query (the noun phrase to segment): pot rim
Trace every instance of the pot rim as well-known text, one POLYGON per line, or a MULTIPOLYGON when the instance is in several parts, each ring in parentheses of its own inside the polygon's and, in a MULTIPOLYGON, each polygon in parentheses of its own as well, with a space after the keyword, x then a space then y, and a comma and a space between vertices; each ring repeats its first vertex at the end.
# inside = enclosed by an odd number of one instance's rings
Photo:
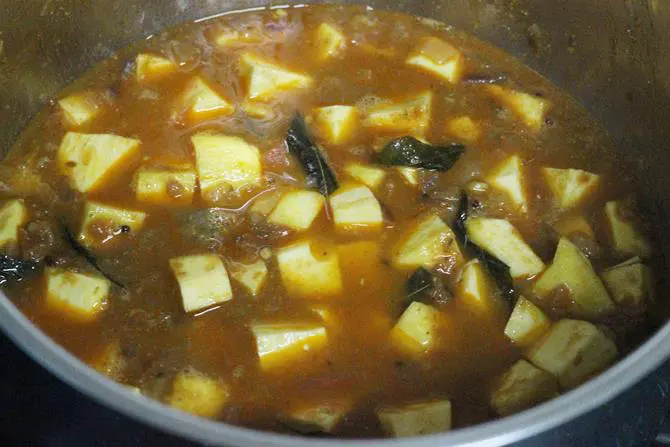
POLYGON ((591 381, 555 399, 515 415, 450 432, 413 438, 361 440, 317 439, 259 431, 203 419, 175 410, 157 401, 144 397, 98 373, 64 349, 32 323, 4 294, 0 292, 0 328, 29 356, 63 381, 100 403, 153 427, 191 440, 213 444, 268 446, 284 447, 295 446, 319 446, 346 445, 352 447, 386 447, 390 446, 421 447, 437 445, 486 446, 510 444, 558 426, 591 410, 617 396, 651 372, 670 356, 670 322, 666 324, 644 343, 616 364, 591 381))

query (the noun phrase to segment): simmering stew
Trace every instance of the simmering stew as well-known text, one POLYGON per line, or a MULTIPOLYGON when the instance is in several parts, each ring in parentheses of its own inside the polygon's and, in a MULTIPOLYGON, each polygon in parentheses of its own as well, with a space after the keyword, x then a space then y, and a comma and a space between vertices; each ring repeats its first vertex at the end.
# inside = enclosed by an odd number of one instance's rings
POLYGON ((150 38, 102 63, 55 98, 35 119, 0 166, 0 281, 7 295, 39 327, 86 363, 136 392, 192 414, 259 429, 350 437, 411 436, 463 427, 517 412, 571 390, 606 368, 639 341, 652 302, 653 243, 607 134, 574 100, 510 56, 452 28, 425 19, 355 7, 318 6, 237 13, 187 25, 150 38))

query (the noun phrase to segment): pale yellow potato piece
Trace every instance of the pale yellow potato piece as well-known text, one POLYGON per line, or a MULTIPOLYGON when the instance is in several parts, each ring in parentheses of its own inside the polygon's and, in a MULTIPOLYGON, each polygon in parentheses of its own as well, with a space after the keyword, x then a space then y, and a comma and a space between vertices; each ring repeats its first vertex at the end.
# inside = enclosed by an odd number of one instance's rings
POLYGON ((533 290, 536 295, 542 298, 546 297, 559 287, 566 287, 570 292, 570 309, 573 314, 590 318, 597 318, 615 311, 615 306, 602 282, 594 270, 590 262, 576 246, 563 236, 560 240, 552 263, 535 284, 533 290))
POLYGON ((339 145, 349 142, 354 135, 358 124, 358 112, 356 106, 336 105, 321 107, 313 110, 312 115, 313 124, 318 134, 322 136, 328 143, 335 145, 339 145))
POLYGON ((104 102, 100 94, 95 92, 84 91, 72 94, 57 101, 63 113, 64 121, 67 127, 75 129, 90 123, 96 119, 104 109, 104 102))
POLYGON ((222 261, 217 255, 210 254, 184 256, 170 259, 169 264, 178 282, 182 298, 182 302, 185 312, 195 312, 231 300, 233 295, 227 271, 222 261))
POLYGON ((457 288, 457 294, 460 299, 465 302, 476 312, 483 315, 488 314, 490 315, 496 306, 493 295, 494 289, 481 263, 477 260, 467 262, 463 267, 457 288))
POLYGON ((185 170, 180 170, 153 168, 142 168, 136 172, 136 199, 141 202, 150 203, 165 206, 180 206, 189 205, 192 203, 195 190, 197 177, 195 171, 191 169, 185 170))
POLYGON ((475 143, 481 136, 482 130, 480 124, 468 116, 463 116, 454 118, 448 121, 447 125, 447 129, 450 134, 467 143, 475 143))
POLYGON ((109 281, 99 275, 79 273, 59 268, 46 268, 46 294, 48 307, 61 313, 66 317, 76 321, 91 321, 95 319, 106 309, 110 286, 109 281))
POLYGON ((281 197, 268 218, 269 223, 286 227, 296 231, 304 231, 309 229, 315 220, 321 213, 324 208, 325 200, 323 196, 318 192, 305 190, 286 191, 281 197))
POLYGON ((561 208, 566 209, 572 208, 587 200, 595 191, 600 183, 600 176, 589 172, 577 169, 567 169, 543 168, 542 173, 554 196, 561 208))
POLYGON ((127 365, 127 360, 122 353, 121 348, 118 342, 113 342, 106 345, 101 352, 95 357, 91 363, 91 366, 99 372, 117 381, 121 381, 123 379, 127 365))
POLYGON ((646 304, 653 300, 653 287, 651 273, 650 269, 642 263, 640 259, 636 257, 603 271, 601 275, 603 281, 610 292, 614 301, 621 305, 639 308, 644 308, 646 304))
POLYGON ((288 246, 277 249, 277 261, 283 284, 288 294, 292 296, 306 298, 322 298, 335 296, 340 294, 342 290, 342 281, 338 257, 336 249, 328 244, 319 244, 311 240, 303 240, 288 246))
POLYGON ((554 229, 562 236, 567 237, 576 233, 580 233, 595 239, 595 234, 591 226, 583 216, 579 215, 580 216, 568 216, 561 219, 553 225, 554 229))
POLYGON ((652 253, 652 249, 651 245, 644 235, 636 228, 633 222, 624 215, 622 202, 611 201, 606 203, 605 208, 605 213, 610 232, 612 247, 616 252, 622 255, 637 256, 644 258, 648 258, 652 253))
POLYGON ((247 80, 247 99, 252 100, 265 101, 273 98, 282 92, 287 91, 309 88, 313 83, 313 79, 308 75, 292 71, 277 64, 266 60, 252 53, 244 53, 240 60, 240 69, 241 73, 247 80))
POLYGON ((83 245, 96 248, 100 248, 115 237, 123 233, 122 227, 127 226, 130 232, 134 234, 141 230, 147 216, 144 212, 128 209, 93 201, 87 201, 84 210, 83 219, 80 232, 78 238, 83 245), (102 226, 107 229, 107 234, 104 236, 94 234, 93 225, 97 225, 102 226), (100 237, 105 237, 101 241, 100 237))
POLYGON ((346 45, 346 39, 342 32, 335 26, 325 22, 320 24, 316 31, 316 45, 318 58, 322 60, 333 58, 342 52, 346 45))
POLYGON ((511 315, 505 327, 504 333, 515 345, 524 348, 530 346, 542 336, 551 327, 551 320, 546 316, 542 310, 530 301, 521 296, 518 299, 511 315))
POLYGON ((340 186, 329 198, 329 202, 332 213, 332 219, 337 229, 345 231, 363 229, 380 229, 383 223, 383 217, 381 207, 374 195, 367 186, 352 183, 340 186))
POLYGON ((28 211, 22 199, 13 199, 5 203, 0 210, 0 248, 4 249, 10 247, 16 248, 19 242, 18 239, 19 229, 28 221, 28 211))
POLYGON ((229 268, 232 278, 239 282, 253 296, 257 296, 265 285, 268 274, 267 266, 263 260, 259 260, 251 264, 235 263, 231 263, 229 268))
POLYGON ((390 335, 391 343, 402 352, 407 354, 420 356, 433 350, 438 343, 438 333, 441 326, 445 323, 443 315, 435 307, 416 301, 410 304, 391 331, 390 335))
POLYGON ((455 47, 451 44, 435 37, 429 37, 421 40, 419 44, 410 54, 406 62, 407 65, 413 66, 428 72, 450 83, 454 84, 459 82, 462 75, 464 60, 463 54, 455 47))
POLYGON ((195 151, 197 169, 201 193, 204 200, 216 203, 216 195, 222 191, 227 192, 237 191, 243 188, 257 186, 262 182, 262 168, 260 152, 257 147, 248 143, 240 137, 209 133, 199 133, 192 136, 191 140, 195 151))
POLYGON ((429 214, 421 216, 411 224, 407 232, 393 248, 392 253, 392 262, 394 267, 400 269, 415 269, 421 267, 429 268, 450 257, 456 265, 462 263, 463 258, 452 230, 436 215, 429 214))
POLYGON ((114 178, 120 176, 131 168, 140 151, 140 141, 111 134, 87 134, 72 132, 68 132, 63 139, 57 153, 57 161, 61 172, 69 177, 71 186, 80 192, 84 193, 93 192, 100 189, 114 178))
POLYGON ((176 72, 176 67, 172 61, 164 57, 149 53, 139 53, 136 58, 136 71, 135 71, 137 82, 147 82, 157 80, 168 76, 176 72))
POLYGON ((266 217, 270 215, 275 208, 286 191, 283 189, 275 189, 264 192, 256 198, 249 209, 249 213, 261 217, 266 217))
POLYGON ((415 187, 419 185, 422 170, 421 168, 403 167, 395 167, 396 170, 400 175, 403 180, 408 186, 415 187))
POLYGON ((505 194, 512 201, 512 208, 524 213, 528 212, 528 202, 525 184, 526 183, 522 159, 517 155, 513 155, 505 160, 487 177, 486 181, 492 186, 505 194))
POLYGON ((486 88, 499 102, 510 109, 530 128, 537 131, 542 127, 547 113, 552 104, 549 101, 527 93, 494 85, 487 85, 486 88))
POLYGON ((199 372, 191 370, 179 372, 173 381, 171 393, 167 400, 168 405, 179 410, 201 417, 211 418, 215 417, 221 413, 225 407, 230 397, 230 391, 228 386, 220 380, 205 375, 199 372))
POLYGON ((379 186, 384 179, 386 173, 384 169, 378 168, 372 166, 355 163, 352 163, 345 166, 344 172, 354 179, 364 184, 369 188, 373 190, 379 186))
POLYGON ((590 322, 577 320, 563 319, 553 325, 549 332, 526 354, 527 359, 540 368, 553 374, 558 380, 562 387, 569 389, 579 385, 611 364, 616 358, 618 353, 614 342, 590 322))
POLYGON ((429 90, 411 97, 398 99, 388 103, 381 103, 365 110, 364 117, 362 121, 363 126, 375 130, 390 132, 396 134, 410 133, 417 135, 424 135, 430 127, 432 108, 432 102, 433 94, 429 90))
POLYGON ((504 416, 516 413, 548 400, 558 395, 559 391, 558 383, 555 377, 524 360, 518 360, 503 376, 499 384, 493 391, 491 402, 491 406, 499 415, 504 416))
POLYGON ((284 424, 301 433, 307 434, 314 433, 331 433, 339 424, 349 412, 352 407, 352 403, 350 399, 343 398, 339 399, 329 399, 325 401, 319 401, 316 403, 303 404, 294 408, 290 411, 281 415, 281 420, 284 424))
POLYGON ((257 352, 262 370, 267 371, 293 365, 313 356, 315 352, 322 351, 328 344, 328 337, 326 329, 322 326, 311 324, 254 324, 251 329, 256 342, 257 352))
POLYGON ((177 109, 176 113, 183 115, 188 124, 193 124, 223 116, 227 116, 233 114, 235 110, 235 106, 214 89, 210 83, 201 77, 196 77, 188 82, 177 103, 177 109))
POLYGON ((526 243, 513 225, 508 220, 480 217, 468 219, 465 223, 468 235, 474 243, 509 266, 511 277, 516 278, 536 275, 545 269, 544 263, 533 251, 531 247, 526 243))
POLYGON ((382 407, 377 410, 377 415, 385 432, 394 437, 406 437, 426 435, 445 432, 450 430, 452 422, 452 409, 451 402, 447 399, 438 401, 408 404, 408 405, 389 407, 382 407))

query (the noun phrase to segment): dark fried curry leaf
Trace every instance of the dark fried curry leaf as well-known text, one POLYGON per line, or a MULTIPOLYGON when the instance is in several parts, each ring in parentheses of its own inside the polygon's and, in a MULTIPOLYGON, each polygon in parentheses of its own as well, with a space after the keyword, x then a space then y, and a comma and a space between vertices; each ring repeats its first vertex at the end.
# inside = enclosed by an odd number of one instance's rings
POLYGON ((514 301, 516 296, 516 292, 510 272, 510 268, 503 262, 469 240, 465 224, 468 217, 469 207, 469 201, 466 193, 462 193, 457 214, 452 227, 457 239, 464 249, 469 252, 481 261, 484 267, 494 279, 503 296, 510 301, 514 301))
POLYGON ((440 278, 432 272, 422 267, 411 275, 406 284, 406 295, 403 302, 402 311, 413 302, 416 301, 434 304, 445 304, 450 301, 453 297, 440 278))
POLYGON ((123 284, 113 278, 101 268, 95 255, 88 249, 79 243, 73 233, 67 225, 62 225, 64 235, 66 240, 73 250, 84 258, 88 263, 92 267, 111 282, 121 288, 126 288, 123 284))
POLYGON ((436 170, 443 172, 450 170, 465 151, 465 146, 458 144, 452 144, 445 146, 440 146, 424 143, 413 137, 409 136, 405 136, 394 140, 385 145, 378 158, 378 162, 385 165, 404 166, 436 170))
POLYGON ((289 129, 285 140, 290 153, 297 157, 306 175, 306 179, 309 186, 317 188, 324 196, 328 196, 336 190, 339 186, 334 172, 328 164, 322 152, 310 138, 304 119, 299 113, 294 118, 289 129))

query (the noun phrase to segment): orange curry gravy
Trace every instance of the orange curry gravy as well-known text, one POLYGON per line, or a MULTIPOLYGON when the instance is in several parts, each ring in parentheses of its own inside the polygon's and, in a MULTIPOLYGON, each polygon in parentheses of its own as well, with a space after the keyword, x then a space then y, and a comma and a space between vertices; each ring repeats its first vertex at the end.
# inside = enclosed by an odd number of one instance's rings
MULTIPOLYGON (((10 255, 94 274, 96 270, 61 237, 63 226, 79 233, 86 199, 147 213, 142 230, 110 233, 103 222, 96 223, 100 239, 92 252, 101 270, 124 286, 111 286, 105 310, 86 322, 45 304, 45 282, 41 273, 6 287, 14 303, 39 327, 85 362, 95 364, 108 346, 117 345, 124 360, 123 371, 110 374, 148 397, 167 401, 175 375, 188 368, 225 382, 231 394, 216 419, 263 430, 290 431, 277 417, 298 404, 334 398, 350 399, 354 404, 333 433, 339 436, 371 437, 384 435, 374 411, 380 406, 447 398, 452 402, 453 427, 463 427, 498 417, 489 405, 491 391, 504 371, 523 355, 503 333, 512 305, 493 290, 488 312, 479 312, 457 295, 459 268, 436 267, 453 298, 433 304, 446 318, 429 352, 417 357, 399 351, 389 340, 389 332, 404 309, 405 283, 412 272, 392 267, 392 246, 405 234, 410 222, 424 212, 437 212, 449 226, 456 213, 461 190, 479 188, 491 171, 510 155, 519 154, 524 164, 528 213, 520 213, 503 194, 490 189, 474 193, 477 214, 508 219, 548 266, 559 238, 551 226, 563 216, 540 173, 541 166, 584 169, 601 175, 601 183, 594 195, 569 212, 585 216, 595 230, 591 259, 597 271, 626 260, 609 249, 603 207, 606 201, 627 197, 629 190, 604 130, 572 100, 545 79, 502 52, 456 30, 408 16, 353 7, 334 6, 241 13, 186 25, 157 35, 104 61, 55 99, 82 91, 95 92, 100 111, 90 123, 70 127, 57 101, 43 109, 0 167, 3 198, 23 198, 29 210, 28 223, 20 230, 18 247, 10 247, 10 255), (343 167, 350 162, 373 163, 378 151, 389 139, 408 134, 358 125, 346 144, 331 144, 310 118, 313 108, 337 104, 357 106, 360 114, 381 101, 400 102, 426 90, 434 94, 429 128, 420 137, 432 143, 463 143, 467 150, 452 169, 444 173, 425 172, 417 185, 411 185, 390 166, 382 183, 374 192, 384 211, 384 227, 377 231, 336 231, 329 209, 320 213, 307 232, 298 232, 256 221, 247 213, 254 199, 269 189, 285 186, 306 188, 300 164, 287 150, 284 139, 293 115, 302 113, 341 183, 348 179, 343 167), (191 204, 175 206, 137 201, 134 177, 139 166, 194 166, 195 156, 190 137, 204 130, 240 137, 260 150, 264 185, 232 200, 206 201, 197 186, 191 204), (281 281, 274 252, 292 242, 312 238, 336 244, 371 240, 381 251, 380 259, 355 249, 340 255, 343 292, 323 299, 290 297, 281 281), (193 313, 184 312, 179 286, 167 260, 182 255, 216 253, 226 263, 266 260, 269 277, 256 297, 231 277, 233 299, 193 313), (77 192, 57 164, 56 153, 67 130, 85 133, 112 134, 141 140, 141 154, 90 193, 77 192), (261 370, 250 326, 259 322, 322 323, 317 306, 332 312, 327 345, 269 373, 261 370), (258 104, 266 109, 260 117, 248 109, 247 82, 240 72, 240 56, 247 51, 312 78, 310 87, 288 90, 258 104), (404 63, 421 39, 432 36, 448 42, 464 54, 461 80, 454 84, 404 63), (198 75, 236 108, 232 114, 189 118, 175 105, 186 86, 198 75), (531 129, 487 91, 486 81, 544 98, 552 105, 538 129, 531 129), (136 77, 135 55, 146 52, 167 58, 176 68, 168 76, 142 83, 136 77), (315 32, 323 21, 339 29, 347 41, 335 57, 319 58, 315 32), (468 115, 479 127, 481 135, 467 142, 448 126, 451 119, 468 115), (216 45, 216 35, 231 28, 243 36, 262 35, 228 45, 216 45), (207 207, 221 209, 216 221, 189 228, 207 207)), ((624 309, 612 320, 620 351, 643 320, 640 312, 624 309)), ((566 315, 559 289, 542 307, 554 320, 566 315)), ((534 302, 531 279, 515 281, 518 289, 534 302)))

